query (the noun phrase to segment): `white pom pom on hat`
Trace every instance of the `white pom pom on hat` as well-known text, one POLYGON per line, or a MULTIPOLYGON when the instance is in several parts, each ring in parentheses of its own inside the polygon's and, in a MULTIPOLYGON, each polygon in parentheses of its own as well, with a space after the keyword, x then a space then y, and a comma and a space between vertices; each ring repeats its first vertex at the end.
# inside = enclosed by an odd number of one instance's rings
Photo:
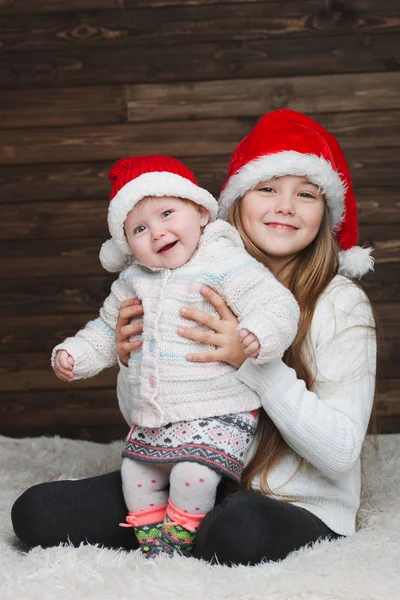
POLYGON ((286 109, 280 109, 267 114, 262 117, 250 133, 238 144, 230 162, 227 179, 223 187, 219 200, 219 218, 227 219, 229 207, 257 184, 275 177, 290 175, 306 176, 310 181, 319 187, 324 194, 329 210, 332 229, 335 233, 340 247, 339 260, 339 272, 350 277, 359 278, 373 268, 374 261, 371 255, 372 248, 357 247, 358 230, 357 207, 349 170, 345 156, 336 138, 317 122, 301 113, 286 109))
POLYGON ((116 162, 109 172, 109 178, 112 184, 108 214, 108 223, 111 239, 106 241, 102 246, 100 252, 100 260, 103 267, 110 272, 120 272, 129 265, 133 258, 132 252, 127 242, 124 231, 124 223, 129 213, 140 200, 148 196, 171 196, 189 200, 206 208, 209 212, 210 221, 216 220, 218 205, 216 199, 206 190, 199 186, 192 171, 177 159, 161 155, 152 155, 126 158, 116 162))
POLYGON ((372 248, 364 248, 359 246, 355 246, 347 250, 339 251, 339 273, 360 279, 364 274, 374 268, 374 258, 371 256, 372 248))
POLYGON ((102 244, 99 255, 102 266, 109 272, 119 272, 128 266, 130 261, 128 256, 124 254, 111 238, 102 244))

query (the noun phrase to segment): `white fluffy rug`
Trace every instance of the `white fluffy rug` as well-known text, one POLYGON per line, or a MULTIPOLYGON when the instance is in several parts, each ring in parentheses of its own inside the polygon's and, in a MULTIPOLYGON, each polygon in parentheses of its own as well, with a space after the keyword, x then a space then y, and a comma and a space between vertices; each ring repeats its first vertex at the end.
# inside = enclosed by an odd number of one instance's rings
POLYGON ((332 542, 322 542, 312 548, 294 553, 280 563, 234 568, 212 566, 193 559, 162 557, 156 561, 145 560, 136 552, 110 551, 93 546, 69 547, 24 551, 14 537, 10 519, 10 509, 15 498, 28 487, 64 472, 88 476, 118 469, 122 442, 105 445, 55 438, 34 438, 21 441, 0 436, 0 478, 1 500, 0 541, 0 600, 78 600, 153 600, 201 600, 306 600, 344 599, 349 600, 400 600, 400 435, 379 437, 379 453, 377 457, 370 441, 365 444, 363 465, 365 482, 359 532, 350 538, 332 542), (23 443, 24 453, 18 451, 23 443))

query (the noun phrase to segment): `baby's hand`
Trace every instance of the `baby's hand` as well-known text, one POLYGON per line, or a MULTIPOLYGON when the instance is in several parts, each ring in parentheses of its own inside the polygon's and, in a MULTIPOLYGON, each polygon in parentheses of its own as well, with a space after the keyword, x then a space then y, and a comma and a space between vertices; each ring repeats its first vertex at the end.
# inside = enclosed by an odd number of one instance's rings
POLYGON ((54 370, 57 377, 64 381, 68 382, 72 381, 73 377, 73 369, 74 361, 71 355, 69 355, 67 351, 63 350, 59 350, 56 355, 54 366, 54 370))
POLYGON ((245 329, 241 329, 239 333, 238 338, 241 343, 243 347, 244 353, 247 358, 257 358, 259 354, 260 348, 260 344, 258 338, 252 333, 245 329))

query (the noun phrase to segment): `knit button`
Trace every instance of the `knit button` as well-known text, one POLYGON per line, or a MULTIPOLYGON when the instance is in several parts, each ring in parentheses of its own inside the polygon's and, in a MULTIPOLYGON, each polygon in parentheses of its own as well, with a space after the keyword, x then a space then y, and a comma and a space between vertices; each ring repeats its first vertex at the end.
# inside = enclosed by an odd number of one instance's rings
POLYGON ((154 352, 156 350, 157 344, 155 340, 153 339, 151 340, 150 340, 149 344, 149 348, 150 352, 154 352))
POLYGON ((151 306, 151 311, 153 312, 157 312, 158 308, 158 303, 154 302, 153 303, 151 306))
POLYGON ((152 376, 150 376, 149 381, 150 386, 153 388, 156 386, 156 379, 152 376))

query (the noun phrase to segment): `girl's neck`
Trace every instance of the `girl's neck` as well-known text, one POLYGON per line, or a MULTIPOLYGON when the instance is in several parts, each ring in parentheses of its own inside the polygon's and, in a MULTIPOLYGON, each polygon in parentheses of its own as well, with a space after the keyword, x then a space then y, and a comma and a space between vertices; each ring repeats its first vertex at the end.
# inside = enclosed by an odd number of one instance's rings
POLYGON ((268 267, 273 274, 281 283, 287 287, 288 281, 291 273, 296 263, 297 255, 287 257, 268 257, 267 264, 268 262, 268 267))

